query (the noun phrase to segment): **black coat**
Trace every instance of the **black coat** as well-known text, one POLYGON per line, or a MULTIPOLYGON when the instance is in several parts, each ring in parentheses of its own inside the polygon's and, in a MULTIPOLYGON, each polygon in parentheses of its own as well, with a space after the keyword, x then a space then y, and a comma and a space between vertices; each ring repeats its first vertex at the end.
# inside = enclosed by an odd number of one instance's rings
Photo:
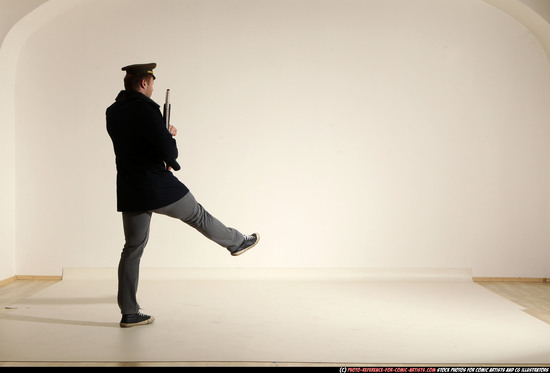
POLYGON ((190 190, 176 178, 171 171, 167 170, 167 166, 171 166, 175 170, 179 170, 179 165, 176 160, 178 156, 178 151, 175 140, 167 130, 158 104, 141 93, 132 91, 121 91, 116 98, 116 102, 106 110, 106 116, 107 130, 112 140, 116 157, 117 179, 117 211, 149 211, 166 206, 182 198, 190 190))

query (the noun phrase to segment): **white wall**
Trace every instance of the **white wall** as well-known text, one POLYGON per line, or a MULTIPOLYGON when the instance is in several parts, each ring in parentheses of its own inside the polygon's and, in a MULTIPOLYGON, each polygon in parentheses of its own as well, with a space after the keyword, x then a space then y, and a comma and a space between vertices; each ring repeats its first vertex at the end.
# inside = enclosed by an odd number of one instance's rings
POLYGON ((48 0, 0 0, 0 46, 3 40, 13 26, 34 9, 46 2, 48 0))
POLYGON ((5 0, 0 0, 0 70, 9 73, 4 75, 2 85, 0 85, 0 155, 0 171, 2 175, 0 181, 0 281, 15 276, 15 147, 14 138, 15 134, 14 101, 15 73, 18 59, 18 53, 26 35, 27 28, 25 22, 21 22, 20 26, 15 28, 6 42, 4 42, 9 31, 28 13, 46 0, 27 0, 23 1, 5 0))
POLYGON ((60 274, 63 267, 115 267, 123 241, 120 217, 115 210, 115 176, 112 146, 105 130, 104 111, 122 87, 121 67, 129 63, 158 62, 155 99, 161 103, 166 87, 172 90, 173 122, 177 126, 182 168, 178 175, 212 214, 245 232, 260 231, 262 245, 246 256, 234 258, 185 225, 161 216, 154 216, 152 236, 141 266, 152 267, 356 267, 379 268, 472 268, 475 276, 549 277, 550 151, 550 65, 538 40, 517 21, 480 0, 349 0, 345 1, 323 0, 161 0, 152 7, 144 0, 86 0, 45 25, 24 44, 17 67, 15 105, 16 273, 21 274, 60 274))
MULTIPOLYGON (((13 74, 7 74, 4 78, 4 85, 0 89, 0 113, 2 113, 2 120, 0 126, 0 170, 2 174, 0 182, 0 281, 15 275, 15 167, 15 151, 14 136, 15 134, 13 108, 13 96, 14 78, 13 74)), ((0 48, 0 67, 4 68, 9 67, 15 68, 17 62, 9 56, 9 46, 0 48)))
POLYGON ((534 10, 548 22, 550 22, 550 3, 546 0, 519 0, 523 3, 534 10))
POLYGON ((49 2, 38 9, 34 9, 48 0, 27 0, 23 1, 7 0, 0 0, 0 70, 5 72, 0 89, 0 171, 2 175, 0 181, 0 280, 11 278, 16 274, 15 267, 16 238, 15 233, 15 105, 15 78, 21 47, 30 35, 60 12, 78 4, 78 0, 58 0, 49 2))

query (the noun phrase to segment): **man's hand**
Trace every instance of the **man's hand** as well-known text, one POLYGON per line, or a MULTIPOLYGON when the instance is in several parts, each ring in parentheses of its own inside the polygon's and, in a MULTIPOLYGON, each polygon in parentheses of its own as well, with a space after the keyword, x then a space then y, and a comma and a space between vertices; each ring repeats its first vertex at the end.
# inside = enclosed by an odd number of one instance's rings
POLYGON ((177 132, 177 128, 171 125, 170 124, 168 131, 169 129, 169 133, 173 136, 176 136, 177 132))

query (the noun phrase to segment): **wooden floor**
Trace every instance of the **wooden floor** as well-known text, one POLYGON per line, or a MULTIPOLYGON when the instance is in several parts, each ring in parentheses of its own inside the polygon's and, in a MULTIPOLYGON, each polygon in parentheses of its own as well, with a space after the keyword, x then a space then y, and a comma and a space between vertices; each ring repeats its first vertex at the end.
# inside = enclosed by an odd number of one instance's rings
POLYGON ((4 308, 19 301, 27 298, 58 282, 58 280, 15 280, 0 286, 0 307, 4 308))
POLYGON ((476 282, 480 285, 503 297, 508 299, 516 303, 525 308, 525 312, 543 321, 550 325, 550 283, 536 282, 476 282))

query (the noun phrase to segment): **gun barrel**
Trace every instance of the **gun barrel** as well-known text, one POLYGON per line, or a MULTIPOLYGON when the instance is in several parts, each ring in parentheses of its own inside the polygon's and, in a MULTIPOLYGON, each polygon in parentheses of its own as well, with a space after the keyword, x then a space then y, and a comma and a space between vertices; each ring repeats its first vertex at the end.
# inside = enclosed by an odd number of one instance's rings
POLYGON ((170 112, 171 108, 170 99, 170 89, 167 89, 166 96, 166 98, 164 108, 164 118, 167 130, 169 128, 170 124, 170 112))

